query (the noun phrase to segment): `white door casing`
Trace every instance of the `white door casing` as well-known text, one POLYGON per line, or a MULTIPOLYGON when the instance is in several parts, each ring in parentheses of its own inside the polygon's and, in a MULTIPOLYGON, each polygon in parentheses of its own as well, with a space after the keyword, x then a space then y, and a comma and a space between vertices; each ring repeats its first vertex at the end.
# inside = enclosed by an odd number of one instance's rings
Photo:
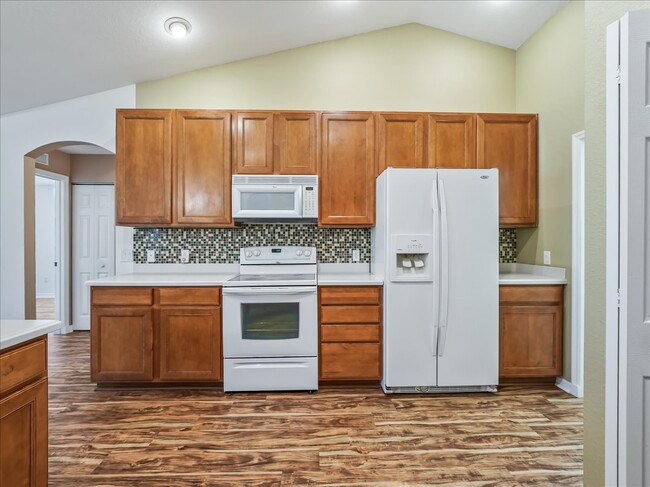
POLYGON ((622 19, 608 27, 607 108, 608 219, 607 224, 607 345, 606 462, 606 483, 613 485, 650 486, 650 10, 628 12, 622 19))
POLYGON ((114 248, 115 243, 114 204, 114 185, 73 185, 73 259, 73 325, 75 330, 90 330, 90 302, 89 289, 85 282, 91 279, 111 276, 115 273, 114 248))

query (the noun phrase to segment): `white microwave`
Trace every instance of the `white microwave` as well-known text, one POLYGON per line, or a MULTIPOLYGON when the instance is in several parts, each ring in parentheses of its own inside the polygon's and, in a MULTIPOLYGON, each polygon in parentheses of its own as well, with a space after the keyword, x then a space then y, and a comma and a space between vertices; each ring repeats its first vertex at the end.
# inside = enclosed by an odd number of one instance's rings
POLYGON ((244 222, 299 222, 316 223, 318 218, 318 177, 314 175, 297 175, 293 176, 273 175, 233 175, 232 180, 232 216, 235 221, 244 222))

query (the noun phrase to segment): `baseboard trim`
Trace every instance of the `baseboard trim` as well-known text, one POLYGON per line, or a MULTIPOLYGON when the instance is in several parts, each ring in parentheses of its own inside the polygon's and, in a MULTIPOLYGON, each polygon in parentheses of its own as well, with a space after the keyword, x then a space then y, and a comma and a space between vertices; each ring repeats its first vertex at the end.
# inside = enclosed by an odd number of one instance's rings
POLYGON ((561 377, 558 377, 555 383, 557 387, 574 396, 579 398, 583 398, 583 392, 581 387, 561 377))
POLYGON ((55 294, 51 293, 47 294, 38 294, 36 295, 36 299, 51 299, 55 298, 55 294))

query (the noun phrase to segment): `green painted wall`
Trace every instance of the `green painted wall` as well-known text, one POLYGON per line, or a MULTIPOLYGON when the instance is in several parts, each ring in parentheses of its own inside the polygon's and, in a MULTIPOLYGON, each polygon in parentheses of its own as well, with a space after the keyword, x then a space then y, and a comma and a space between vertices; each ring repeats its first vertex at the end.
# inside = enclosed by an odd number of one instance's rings
POLYGON ((418 24, 409 24, 396 27, 204 69, 137 85, 136 102, 138 107, 201 108, 355 110, 510 112, 515 111, 515 51, 418 24))
POLYGON ((574 0, 554 16, 516 51, 516 109, 520 112, 539 113, 539 228, 518 230, 518 261, 543 265, 543 250, 551 251, 552 265, 566 268, 569 283, 565 291, 564 338, 564 377, 571 381, 571 311, 570 292, 572 253, 571 242, 572 222, 572 134, 584 130, 584 2, 574 0))
POLYGON ((604 486, 605 404, 605 263, 606 167, 605 139, 606 125, 605 94, 606 26, 621 17, 628 11, 650 7, 650 1, 620 1, 586 1, 585 6, 585 43, 586 47, 585 68, 585 126, 586 170, 586 231, 585 362, 585 398, 584 405, 585 427, 584 440, 585 486, 604 486))

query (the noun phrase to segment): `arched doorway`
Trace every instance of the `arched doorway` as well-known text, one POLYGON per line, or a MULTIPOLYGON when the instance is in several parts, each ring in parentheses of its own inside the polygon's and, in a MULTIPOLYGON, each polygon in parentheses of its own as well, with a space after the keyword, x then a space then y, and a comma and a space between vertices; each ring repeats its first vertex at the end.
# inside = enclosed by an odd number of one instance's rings
POLYGON ((80 141, 61 141, 42 146, 25 154, 25 236, 25 317, 35 319, 58 319, 64 322, 66 332, 76 329, 89 329, 89 319, 79 319, 79 311, 88 308, 87 291, 83 281, 97 275, 93 268, 98 249, 105 254, 107 261, 102 262, 104 275, 114 273, 114 225, 113 214, 114 154, 103 147, 80 141), (97 207, 95 193, 102 193, 103 213, 98 224, 97 207), (53 199, 42 197, 56 193, 53 199), (96 240, 100 238, 105 240, 100 245, 96 240), (104 225, 100 232, 99 224, 104 225))

